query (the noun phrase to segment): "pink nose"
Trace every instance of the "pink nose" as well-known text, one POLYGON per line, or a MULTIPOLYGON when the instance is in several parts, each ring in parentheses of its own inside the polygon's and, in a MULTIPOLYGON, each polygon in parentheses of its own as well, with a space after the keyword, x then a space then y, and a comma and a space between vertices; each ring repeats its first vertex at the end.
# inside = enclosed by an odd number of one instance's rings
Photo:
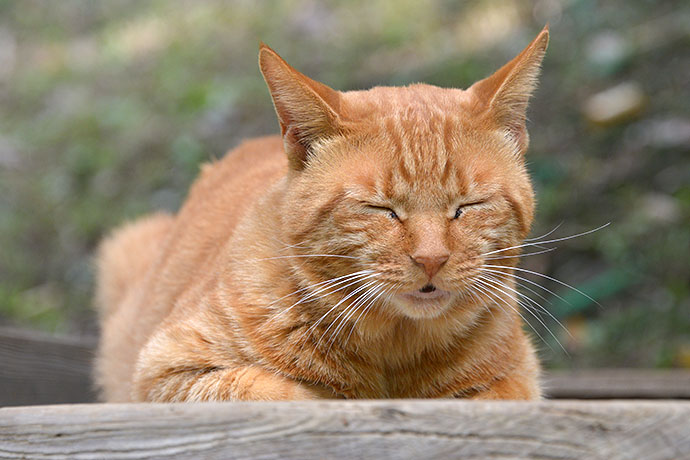
POLYGON ((430 255, 413 255, 412 258, 415 263, 423 268, 425 272, 430 279, 436 274, 449 258, 449 254, 445 253, 444 254, 430 255))

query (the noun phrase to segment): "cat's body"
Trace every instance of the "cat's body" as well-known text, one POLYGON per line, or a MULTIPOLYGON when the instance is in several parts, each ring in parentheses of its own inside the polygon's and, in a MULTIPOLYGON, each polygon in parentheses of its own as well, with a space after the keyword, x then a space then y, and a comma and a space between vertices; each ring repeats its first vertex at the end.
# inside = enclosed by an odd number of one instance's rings
POLYGON ((491 77, 463 92, 424 85, 338 93, 297 73, 269 49, 262 46, 260 64, 274 100, 283 135, 247 141, 218 162, 206 165, 178 216, 156 215, 128 225, 106 240, 100 251, 98 298, 102 319, 102 336, 96 375, 106 401, 173 401, 247 399, 462 397, 521 399, 539 398, 538 363, 522 327, 509 268, 517 263, 515 248, 530 231, 534 202, 522 155, 528 145, 523 116, 549 36, 545 29, 523 53, 491 77), (504 285, 474 284, 487 251, 506 257, 494 262, 507 267, 495 277, 504 285))

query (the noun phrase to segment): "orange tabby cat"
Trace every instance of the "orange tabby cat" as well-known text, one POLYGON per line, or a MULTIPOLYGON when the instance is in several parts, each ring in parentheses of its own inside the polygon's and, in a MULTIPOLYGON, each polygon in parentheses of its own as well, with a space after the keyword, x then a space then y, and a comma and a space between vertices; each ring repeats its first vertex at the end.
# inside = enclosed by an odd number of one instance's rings
POLYGON ((336 398, 420 398, 447 397, 532 399, 540 397, 538 361, 523 329, 511 275, 521 243, 529 232, 534 210, 533 192, 523 158, 529 142, 525 126, 526 109, 549 40, 546 27, 524 51, 494 74, 463 91, 418 84, 405 87, 377 87, 367 91, 338 92, 297 72, 265 45, 260 48, 259 63, 274 103, 283 135, 247 141, 218 162, 206 165, 178 216, 158 214, 125 226, 104 242, 100 250, 97 301, 101 310, 102 336, 97 365, 97 380, 106 401, 180 401, 336 398), (491 275, 483 267, 488 253, 502 250, 501 257, 488 257, 504 268, 491 275))

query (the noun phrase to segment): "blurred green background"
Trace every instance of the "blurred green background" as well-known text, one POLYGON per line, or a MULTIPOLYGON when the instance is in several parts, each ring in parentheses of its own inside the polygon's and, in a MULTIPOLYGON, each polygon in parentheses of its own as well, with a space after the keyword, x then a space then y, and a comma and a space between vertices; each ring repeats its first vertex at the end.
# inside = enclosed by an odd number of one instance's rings
POLYGON ((177 210, 202 162, 219 157, 244 138, 279 131, 256 61, 259 40, 264 40, 299 70, 340 90, 422 82, 463 88, 492 72, 523 48, 548 21, 553 35, 544 64, 542 82, 530 108, 531 149, 527 157, 540 200, 533 235, 540 235, 561 224, 551 237, 563 237, 611 223, 609 227, 586 236, 558 243, 556 251, 525 258, 521 266, 563 280, 588 294, 602 305, 547 279, 528 277, 561 296, 546 295, 548 303, 528 292, 567 327, 569 335, 549 316, 542 319, 567 350, 566 354, 538 321, 529 318, 544 340, 535 339, 547 367, 690 367, 690 1, 571 0, 506 1, 285 1, 0 1, 0 324, 78 335, 95 335, 98 329, 90 307, 93 285, 92 254, 100 238, 118 224, 157 209, 177 210))

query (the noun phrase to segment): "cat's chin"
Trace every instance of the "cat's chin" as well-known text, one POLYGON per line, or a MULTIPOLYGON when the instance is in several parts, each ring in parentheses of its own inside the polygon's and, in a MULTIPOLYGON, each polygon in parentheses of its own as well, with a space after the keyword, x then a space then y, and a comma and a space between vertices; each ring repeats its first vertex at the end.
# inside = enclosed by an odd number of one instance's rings
POLYGON ((400 293, 395 296, 395 302, 397 307, 404 315, 415 319, 432 318, 440 315, 449 307, 451 298, 451 292, 436 288, 431 292, 425 292, 418 290, 410 292, 400 293))

